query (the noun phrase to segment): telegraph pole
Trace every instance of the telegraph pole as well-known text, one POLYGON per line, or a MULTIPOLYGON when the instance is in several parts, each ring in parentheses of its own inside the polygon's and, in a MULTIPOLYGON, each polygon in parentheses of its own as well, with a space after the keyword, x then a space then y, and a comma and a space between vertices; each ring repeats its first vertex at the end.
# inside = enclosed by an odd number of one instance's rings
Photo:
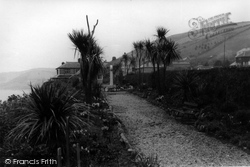
POLYGON ((226 38, 224 36, 224 68, 225 66, 225 44, 226 38))

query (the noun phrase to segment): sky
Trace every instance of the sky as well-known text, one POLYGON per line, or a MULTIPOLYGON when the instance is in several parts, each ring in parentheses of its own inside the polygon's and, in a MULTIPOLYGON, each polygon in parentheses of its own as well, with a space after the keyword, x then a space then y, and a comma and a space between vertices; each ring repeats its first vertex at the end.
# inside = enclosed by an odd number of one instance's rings
POLYGON ((169 35, 185 32, 190 30, 188 23, 189 20, 200 16, 206 19, 221 14, 231 12, 230 19, 233 22, 250 21, 250 12, 249 8, 250 4, 249 0, 173 0, 0 0, 0 72, 21 71, 28 70, 34 68, 57 68, 62 62, 69 61, 78 61, 74 56, 74 47, 68 37, 68 33, 71 33, 73 29, 79 30, 82 29, 87 33, 86 15, 88 15, 91 29, 98 18, 99 21, 95 31, 95 36, 100 46, 104 49, 103 59, 109 61, 114 57, 120 57, 126 52, 130 52, 133 48, 132 42, 148 39, 154 40, 157 27, 164 27, 170 30, 168 34, 169 35))

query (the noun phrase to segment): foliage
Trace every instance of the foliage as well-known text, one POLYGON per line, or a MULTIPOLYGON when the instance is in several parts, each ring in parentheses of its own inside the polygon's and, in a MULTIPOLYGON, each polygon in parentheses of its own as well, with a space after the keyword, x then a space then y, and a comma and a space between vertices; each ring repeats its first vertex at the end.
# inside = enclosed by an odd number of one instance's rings
POLYGON ((82 31, 84 30, 76 31, 78 30, 73 30, 73 32, 68 34, 68 36, 75 47, 75 54, 76 56, 76 51, 78 51, 81 57, 80 61, 80 65, 81 69, 80 68, 81 73, 81 77, 84 90, 85 90, 86 98, 87 103, 92 103, 92 86, 93 84, 97 79, 98 74, 102 71, 103 67, 100 55, 103 53, 102 49, 97 43, 93 36, 94 31, 92 34, 87 34, 82 31))
POLYGON ((125 52, 122 57, 122 61, 123 61, 125 66, 125 70, 126 74, 128 74, 129 68, 129 57, 125 52))
POLYGON ((135 162, 137 167, 160 167, 159 161, 157 155, 151 155, 148 157, 141 153, 138 153, 135 158, 135 162))
POLYGON ((66 121, 67 117, 69 118, 69 130, 72 131, 75 129, 80 128, 87 127, 88 123, 80 117, 77 111, 73 106, 74 94, 68 94, 67 88, 56 84, 46 84, 42 86, 31 87, 31 92, 28 99, 23 108, 19 109, 25 113, 16 118, 17 124, 9 133, 7 137, 7 141, 11 143, 22 143, 26 141, 33 147, 36 145, 45 144, 49 147, 53 149, 60 147, 65 145, 66 125, 66 121))
POLYGON ((224 113, 230 113, 228 114, 233 113, 238 110, 238 108, 237 104, 236 104, 233 102, 226 102, 222 104, 220 111, 224 113))
POLYGON ((94 82, 93 89, 93 96, 97 98, 101 98, 102 84, 100 84, 96 82, 95 84, 94 82))
POLYGON ((173 86, 173 87, 176 91, 175 97, 176 96, 183 99, 182 100, 183 102, 188 101, 194 101, 194 97, 196 96, 196 90, 198 87, 199 81, 200 79, 197 74, 191 71, 181 71, 174 77, 173 86))
MULTIPOLYGON (((237 113, 235 115, 235 120, 241 124, 244 125, 250 125, 250 111, 248 110, 239 110, 241 111, 237 111, 237 113)), ((250 128, 249 129, 250 131, 250 128)))
POLYGON ((27 100, 27 95, 25 94, 22 96, 16 95, 12 94, 14 95, 9 96, 9 98, 1 104, 0 102, 0 148, 2 144, 3 144, 5 135, 13 128, 15 127, 17 123, 15 119, 20 116, 23 115, 24 112, 21 110, 27 100))

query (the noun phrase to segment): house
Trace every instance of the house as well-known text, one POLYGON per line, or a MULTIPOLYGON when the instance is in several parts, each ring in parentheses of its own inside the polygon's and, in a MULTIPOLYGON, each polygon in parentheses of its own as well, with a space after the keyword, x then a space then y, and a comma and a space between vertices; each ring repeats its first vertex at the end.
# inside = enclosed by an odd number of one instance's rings
MULTIPOLYGON (((77 62, 62 62, 61 66, 60 66, 56 68, 57 74, 55 77, 51 78, 53 80, 67 80, 73 77, 74 76, 80 77, 80 60, 79 58, 77 62)), ((99 74, 97 80, 97 82, 101 84, 103 80, 103 75, 101 74, 99 74)))
POLYGON ((250 66, 250 48, 244 48, 240 50, 239 50, 236 55, 235 57, 236 63, 237 66, 241 67, 250 66))
POLYGON ((182 59, 178 61, 173 61, 167 69, 168 70, 186 70, 191 69, 191 65, 190 64, 189 59, 182 59))
MULTIPOLYGON (((185 59, 184 60, 182 59, 183 60, 173 61, 169 66, 168 65, 166 70, 186 70, 191 68, 190 63, 190 62, 185 59)), ((152 73, 153 71, 153 64, 149 61, 148 61, 140 66, 140 70, 141 72, 144 71, 144 73, 152 73)), ((137 73, 139 69, 138 65, 136 68, 136 71, 137 73)), ((163 64, 161 62, 160 67, 161 68, 163 68, 163 64)), ((157 65, 155 65, 155 69, 157 72, 157 65)))
POLYGON ((61 66, 60 66, 56 68, 57 74, 56 76, 51 79, 55 80, 66 80, 74 76, 75 75, 77 75, 80 71, 80 64, 78 59, 78 62, 62 62, 61 66))
POLYGON ((209 66, 199 65, 195 67, 194 68, 194 69, 199 70, 209 70, 215 68, 213 66, 209 66))

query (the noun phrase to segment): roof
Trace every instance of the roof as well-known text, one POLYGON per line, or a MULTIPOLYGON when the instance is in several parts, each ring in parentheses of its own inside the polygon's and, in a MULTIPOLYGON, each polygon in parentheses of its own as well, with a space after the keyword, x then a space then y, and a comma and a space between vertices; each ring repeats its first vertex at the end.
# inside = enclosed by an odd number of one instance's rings
POLYGON ((63 64, 57 68, 55 69, 80 69, 80 63, 78 62, 67 62, 63 64))
POLYGON ((244 51, 237 55, 236 57, 250 57, 250 50, 246 51, 244 51))
POLYGON ((60 75, 57 75, 51 79, 68 79, 69 78, 73 76, 69 74, 67 75, 63 74, 65 75, 58 74, 60 75))
POLYGON ((172 64, 175 65, 190 65, 190 63, 185 61, 173 61, 172 64))
POLYGON ((230 66, 236 66, 238 64, 236 62, 232 62, 234 63, 230 64, 230 66))
POLYGON ((205 69, 203 70, 208 69, 212 69, 214 67, 210 66, 199 65, 193 68, 200 70, 198 69, 205 69))
MULTIPOLYGON (((182 65, 190 65, 190 62, 180 60, 178 61, 173 61, 171 65, 169 66, 182 65)), ((145 63, 144 64, 144 68, 150 68, 148 67, 153 68, 153 66, 152 62, 147 62, 145 63)), ((161 62, 160 67, 163 67, 163 65, 161 62)), ((143 62, 142 65, 139 67, 143 68, 143 62)), ((135 67, 138 68, 138 67, 139 66, 135 67)))

